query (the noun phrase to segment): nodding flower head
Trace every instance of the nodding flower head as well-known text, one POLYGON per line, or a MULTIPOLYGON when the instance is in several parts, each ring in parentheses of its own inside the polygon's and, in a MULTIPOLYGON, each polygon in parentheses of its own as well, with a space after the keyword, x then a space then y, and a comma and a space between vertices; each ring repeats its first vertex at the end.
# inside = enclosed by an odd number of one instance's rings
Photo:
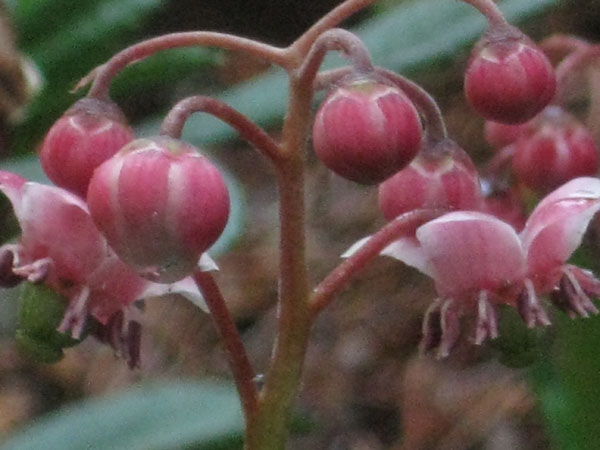
POLYGON ((379 188, 379 205, 385 218, 390 220, 404 213, 421 208, 464 209, 478 209, 482 201, 479 178, 476 168, 468 155, 452 140, 446 139, 437 143, 431 148, 425 147, 409 165, 382 183, 379 188))
POLYGON ((556 90, 556 77, 551 64, 542 51, 528 38, 513 27, 491 28, 474 48, 465 75, 465 92, 467 99, 473 108, 486 119, 509 124, 523 123, 536 115, 551 101, 556 90))
POLYGON ((329 168, 340 176, 359 183, 370 184, 381 182, 408 164, 415 156, 420 148, 422 136, 422 127, 417 110, 405 94, 399 88, 368 79, 353 79, 334 90, 323 103, 317 113, 313 128, 313 145, 318 158, 329 168))
POLYGON ((141 275, 155 282, 173 282, 190 275, 197 265, 201 256, 218 238, 226 225, 229 213, 229 193, 223 178, 218 169, 190 144, 165 136, 141 139, 132 142, 96 170, 90 184, 87 198, 92 217, 97 226, 105 235, 110 245, 122 260, 132 266, 141 275))
POLYGON ((476 211, 458 211, 445 214, 417 228, 414 236, 401 239, 387 247, 382 254, 394 257, 430 276, 434 281, 439 297, 428 310, 423 327, 424 335, 422 346, 426 351, 438 346, 439 356, 446 356, 460 336, 459 319, 462 314, 473 314, 477 316, 474 337, 475 344, 480 344, 487 338, 498 337, 497 307, 502 303, 516 307, 528 326, 549 325, 550 320, 538 295, 551 294, 550 299, 559 307, 573 316, 585 317, 598 312, 590 297, 600 296, 600 282, 589 272, 568 264, 567 260, 580 244, 584 233, 591 219, 600 208, 600 180, 593 178, 578 178, 566 184, 546 197, 531 214, 523 230, 519 233, 510 225, 493 216, 476 211))
POLYGON ((515 151, 513 159, 513 169, 518 180, 529 188, 539 193, 544 194, 574 178, 584 176, 592 176, 598 172, 598 150, 591 132, 573 116, 557 106, 550 106, 528 124, 527 129, 513 144, 515 151))
MULTIPOLYGON (((188 278, 172 284, 156 284, 141 278, 116 256, 94 224, 85 203, 77 196, 63 189, 28 181, 17 175, 0 170, 0 191, 6 195, 10 201, 21 229, 21 236, 17 243, 6 244, 0 248, 0 280, 14 283, 20 280, 43 284, 67 299, 68 305, 57 331, 70 334, 76 339, 81 338, 88 316, 93 316, 104 328, 114 326, 111 332, 113 347, 128 358, 130 365, 137 365, 139 340, 138 325, 132 324, 130 336, 128 322, 135 322, 139 312, 134 306, 134 302, 148 297, 179 293, 204 308, 203 300, 192 279, 188 278), (115 325, 114 317, 120 317, 120 326, 115 325)), ((214 269, 209 257, 204 256, 204 270, 214 269)))
POLYGON ((54 124, 46 136, 40 151, 40 157, 41 163, 48 177, 57 185, 73 192, 85 199, 89 182, 95 169, 102 163, 119 151, 123 146, 135 138, 134 132, 127 123, 124 116, 116 105, 110 102, 85 97, 76 103, 54 124))

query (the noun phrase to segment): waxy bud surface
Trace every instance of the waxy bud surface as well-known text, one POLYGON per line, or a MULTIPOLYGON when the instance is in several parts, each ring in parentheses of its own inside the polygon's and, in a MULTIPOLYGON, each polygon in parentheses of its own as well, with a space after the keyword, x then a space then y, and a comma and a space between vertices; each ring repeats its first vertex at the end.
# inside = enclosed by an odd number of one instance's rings
POLYGON ((95 222, 119 257, 134 268, 142 276, 156 282, 173 282, 190 274, 198 264, 201 254, 213 244, 223 231, 229 215, 229 194, 223 178, 218 169, 190 144, 165 136, 137 140, 124 147, 119 153, 99 167, 91 180, 87 198, 91 214, 95 222))
POLYGON ((515 142, 515 141, 527 131, 528 127, 528 123, 515 125, 505 124, 498 122, 490 121, 486 121, 484 127, 484 135, 487 142, 495 149, 500 149, 515 142))
POLYGON ((313 143, 316 154, 325 165, 340 176, 359 183, 370 184, 381 182, 408 164, 418 152, 422 137, 422 128, 417 110, 403 92, 397 88, 369 80, 355 80, 335 89, 323 103, 316 116, 313 128, 313 143))
POLYGON ((115 104, 91 98, 83 98, 73 105, 53 126, 48 133, 41 147, 40 154, 41 164, 49 178, 57 185, 73 192, 85 198, 90 178, 97 167, 116 153, 126 144, 135 139, 134 131, 128 126, 123 115, 115 104))
POLYGON ((552 100, 556 90, 556 77, 551 64, 542 51, 529 39, 513 27, 491 30, 481 39, 474 49, 465 74, 465 92, 467 99, 473 108, 486 119, 509 124, 523 123, 536 115, 552 100))
POLYGON ((513 159, 513 168, 516 176, 525 186, 539 193, 545 193, 576 177, 596 174, 598 170, 598 151, 592 135, 578 120, 560 108, 552 106, 547 108, 539 117, 532 126, 532 131, 523 135, 514 143, 515 151, 513 159))
POLYGON ((482 199, 477 171, 470 158, 457 144, 450 140, 444 140, 429 151, 424 150, 405 168, 381 184, 379 188, 379 204, 385 218, 391 220, 403 213, 421 208, 464 209, 478 209, 482 199))

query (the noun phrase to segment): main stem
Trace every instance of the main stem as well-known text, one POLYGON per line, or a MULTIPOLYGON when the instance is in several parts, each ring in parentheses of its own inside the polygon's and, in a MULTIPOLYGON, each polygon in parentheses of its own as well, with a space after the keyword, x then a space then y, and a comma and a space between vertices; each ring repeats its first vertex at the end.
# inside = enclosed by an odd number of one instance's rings
POLYGON ((312 322, 308 302, 308 281, 305 252, 304 147, 310 120, 310 107, 312 99, 312 82, 307 85, 296 82, 297 78, 292 75, 290 105, 288 117, 284 125, 282 144, 285 158, 278 171, 278 181, 280 201, 280 243, 279 330, 272 357, 271 364, 259 402, 259 411, 252 428, 247 435, 246 450, 283 450, 289 434, 289 426, 292 410, 299 388, 302 369, 312 322))

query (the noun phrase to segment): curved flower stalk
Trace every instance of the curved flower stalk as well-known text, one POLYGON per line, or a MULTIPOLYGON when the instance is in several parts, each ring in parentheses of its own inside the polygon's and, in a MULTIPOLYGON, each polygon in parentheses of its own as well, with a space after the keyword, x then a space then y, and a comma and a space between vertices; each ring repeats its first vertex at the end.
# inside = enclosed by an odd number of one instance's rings
MULTIPOLYGON (((460 315, 473 313, 477 316, 474 340, 479 345, 487 338, 498 337, 497 305, 506 304, 516 307, 528 326, 549 325, 551 321, 537 295, 550 294, 554 304, 572 317, 586 317, 599 311, 589 298, 600 296, 600 281, 590 272, 568 264, 567 260, 581 243, 583 235, 591 219, 600 208, 600 180, 593 178, 578 178, 562 186, 544 198, 530 216, 520 234, 510 225, 490 215, 474 211, 458 211, 445 214, 418 227, 413 236, 398 240, 383 250, 381 254, 393 257, 433 278, 439 296, 428 310, 424 321, 422 349, 429 350, 437 346, 439 356, 447 356, 460 334, 460 315)), ((360 241, 342 256, 349 257, 364 241, 360 241)))
MULTIPOLYGON (((136 366, 139 362, 139 324, 136 319, 138 315, 133 303, 144 298, 179 293, 206 311, 203 298, 191 276, 173 284, 158 284, 143 279, 117 257, 95 226, 83 201, 75 195, 60 188, 32 182, 10 172, 0 171, 0 189, 9 199, 20 226, 22 234, 18 242, 0 247, 0 258, 3 262, 1 280, 12 280, 16 277, 35 283, 43 283, 70 301, 58 330, 63 333, 70 332, 74 338, 80 339, 89 316, 93 316, 101 325, 102 333, 112 335, 108 342, 129 360, 130 365, 136 366)), ((205 253, 200 261, 200 270, 213 270, 217 267, 205 253)))

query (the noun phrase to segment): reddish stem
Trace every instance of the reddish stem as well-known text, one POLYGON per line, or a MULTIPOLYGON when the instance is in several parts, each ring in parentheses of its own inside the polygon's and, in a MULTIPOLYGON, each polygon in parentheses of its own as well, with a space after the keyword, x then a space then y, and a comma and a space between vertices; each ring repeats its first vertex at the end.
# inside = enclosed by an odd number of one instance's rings
POLYGON ((424 223, 437 217, 447 212, 446 210, 434 209, 423 209, 406 213, 391 221, 376 233, 370 237, 366 243, 350 257, 346 259, 336 268, 316 287, 310 300, 311 313, 315 316, 331 303, 335 295, 339 293, 347 284, 391 243, 403 237, 413 234, 416 228, 424 223))
POLYGON ((324 71, 317 74, 314 80, 313 85, 313 90, 318 91, 326 88, 330 85, 338 82, 350 74, 354 71, 354 67, 343 67, 340 68, 324 71))
POLYGON ((214 322, 218 329, 226 350, 230 366, 241 401, 246 421, 247 428, 252 422, 258 411, 258 392, 254 381, 255 375, 249 360, 242 340, 221 293, 211 273, 196 270, 193 275, 195 281, 202 292, 214 322))
POLYGON ((495 178, 500 177, 502 173, 510 167, 510 164, 515 153, 515 148, 512 144, 504 147, 495 153, 491 160, 487 163, 485 167, 481 172, 488 176, 495 178))
POLYGON ((355 71, 359 73, 368 73, 373 71, 373 64, 368 50, 360 39, 352 33, 342 29, 333 29, 325 32, 315 41, 298 72, 298 78, 301 83, 306 83, 310 80, 314 80, 321 65, 328 51, 333 50, 339 50, 351 61, 355 71))
POLYGON ((588 45, 590 46, 583 47, 566 56, 556 68, 557 88, 554 103, 562 105, 566 100, 569 78, 595 61, 600 55, 600 45, 588 45))
POLYGON ((361 10, 374 3, 377 0, 346 0, 324 16, 291 45, 289 49, 301 57, 307 54, 316 39, 327 30, 335 27, 352 15, 361 10))
MULTIPOLYGON (((95 79, 88 95, 104 100, 108 98, 111 80, 124 68, 131 63, 140 61, 158 52, 174 48, 195 46, 216 47, 230 50, 243 51, 250 53, 258 58, 262 58, 286 68, 291 62, 286 50, 251 40, 232 35, 213 32, 195 31, 169 34, 146 40, 125 49, 115 55, 103 65, 95 69, 90 75, 95 79)), ((88 80, 89 76, 84 78, 84 84, 88 80)))
POLYGON ((506 26, 508 23, 502 12, 494 2, 493 0, 462 0, 462 1, 471 5, 481 12, 485 16, 489 23, 491 28, 501 26, 506 26))
POLYGON ((548 53, 567 54, 577 50, 581 50, 591 45, 585 40, 575 36, 557 34, 549 37, 540 42, 539 46, 544 52, 548 53))
POLYGON ((438 142, 448 138, 446 126, 440 109, 438 105, 431 95, 417 84, 398 74, 389 70, 377 67, 377 74, 384 76, 389 81, 393 83, 404 92, 420 111, 424 116, 427 122, 428 126, 427 130, 428 138, 434 142, 438 142))
POLYGON ((218 118, 231 126, 239 132, 243 138, 256 148, 260 153, 264 155, 272 161, 277 162, 281 160, 281 151, 279 146, 264 130, 254 123, 247 117, 227 104, 217 99, 206 96, 194 96, 183 99, 172 108, 164 119, 161 128, 160 134, 170 136, 179 139, 186 121, 190 115, 196 112, 206 112, 218 118))

